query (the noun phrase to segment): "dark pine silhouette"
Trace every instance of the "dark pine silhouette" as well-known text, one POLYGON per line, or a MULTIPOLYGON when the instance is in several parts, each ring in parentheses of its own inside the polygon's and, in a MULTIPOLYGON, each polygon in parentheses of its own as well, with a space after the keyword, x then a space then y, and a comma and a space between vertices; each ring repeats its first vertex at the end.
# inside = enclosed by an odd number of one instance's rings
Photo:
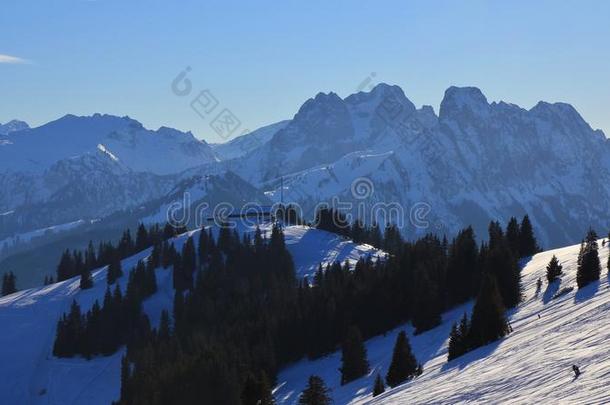
POLYGON ((301 394, 299 398, 299 405, 329 405, 333 402, 330 396, 330 389, 327 388, 323 380, 317 376, 313 375, 309 377, 308 385, 301 394))
POLYGON ((341 378, 341 385, 346 384, 367 374, 369 370, 369 366, 366 349, 360 331, 355 327, 349 328, 345 339, 342 346, 342 365, 340 369, 342 375, 341 378))
POLYGON ((551 259, 546 268, 546 273, 547 279, 549 284, 553 282, 558 279, 558 278, 562 273, 562 266, 555 255, 553 255, 551 259))
POLYGON ((394 387, 417 376, 421 372, 421 368, 412 352, 411 347, 405 332, 401 331, 398 335, 394 348, 392 359, 386 378, 387 386, 394 387))
POLYGON ((375 397, 385 392, 385 385, 382 378, 380 374, 377 374, 374 384, 372 393, 373 397, 375 397))
POLYGON ((579 289, 584 287, 593 282, 599 280, 601 272, 601 265, 598 253, 597 235, 594 230, 590 229, 585 239, 584 244, 581 244, 581 248, 578 259, 577 278, 577 284, 579 289))

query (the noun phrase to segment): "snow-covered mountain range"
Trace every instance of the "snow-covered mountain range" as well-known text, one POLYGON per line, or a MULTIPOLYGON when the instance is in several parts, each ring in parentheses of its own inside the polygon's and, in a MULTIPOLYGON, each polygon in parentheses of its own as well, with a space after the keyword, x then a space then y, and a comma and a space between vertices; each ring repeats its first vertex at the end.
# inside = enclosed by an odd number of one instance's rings
POLYGON ((353 210, 365 208, 365 219, 401 223, 406 236, 428 232, 453 234, 460 228, 473 223, 478 235, 484 235, 489 220, 507 221, 510 216, 530 215, 543 246, 556 246, 577 241, 589 225, 605 231, 610 224, 610 142, 601 131, 594 131, 571 105, 541 103, 528 110, 503 102, 489 102, 479 89, 452 87, 446 91, 438 116, 430 106, 416 107, 398 86, 379 84, 369 92, 361 92, 342 98, 333 93, 321 93, 305 102, 292 119, 272 124, 223 144, 209 145, 190 134, 163 127, 152 132, 133 119, 98 114, 87 117, 66 116, 32 130, 25 124, 10 122, 0 140, 0 238, 75 221, 95 219, 169 197, 181 183, 193 177, 232 172, 252 186, 253 199, 263 191, 271 200, 298 203, 309 218, 318 203, 335 199, 352 204, 353 210), (393 204, 401 208, 389 215, 371 214, 379 204, 393 204), (365 196, 354 194, 354 186, 361 182, 369 188, 365 196), (413 221, 413 210, 423 207, 424 217, 413 221))
POLYGON ((217 158, 209 145, 190 134, 163 127, 155 131, 145 129, 140 123, 127 117, 96 115, 89 117, 66 116, 37 128, 12 131, 5 136, 0 144, 0 213, 5 213, 0 218, 0 236, 90 218, 98 218, 163 197, 178 184, 185 170, 216 162, 217 158))
POLYGON ((444 232, 449 234, 472 223, 477 233, 482 235, 490 219, 505 221, 511 216, 529 213, 545 247, 576 241, 589 225, 605 230, 610 223, 607 214, 610 210, 610 142, 601 131, 594 131, 571 105, 560 103, 552 104, 541 102, 529 110, 505 102, 489 103, 479 89, 451 87, 446 91, 438 117, 428 105, 417 109, 399 87, 380 84, 370 92, 355 94, 343 99, 333 93, 320 94, 306 102, 292 120, 264 145, 240 158, 224 163, 242 177, 269 192, 270 197, 279 200, 280 177, 284 177, 284 201, 297 201, 309 215, 317 203, 337 195, 341 201, 364 203, 370 208, 378 203, 397 203, 402 206, 407 235, 417 232, 444 232), (409 220, 410 211, 424 203, 429 212, 423 226, 409 220), (368 181, 370 189, 366 199, 354 198, 353 185, 362 178, 368 181))

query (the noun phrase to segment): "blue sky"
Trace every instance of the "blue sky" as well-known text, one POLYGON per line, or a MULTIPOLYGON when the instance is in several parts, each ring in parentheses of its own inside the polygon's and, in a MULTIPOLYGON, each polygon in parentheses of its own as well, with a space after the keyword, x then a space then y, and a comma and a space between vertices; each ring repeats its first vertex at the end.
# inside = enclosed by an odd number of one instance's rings
POLYGON ((452 85, 473 85, 481 88, 491 102, 502 100, 530 108, 540 100, 570 102, 594 128, 601 128, 610 136, 610 23, 610 2, 606 1, 353 1, 254 1, 56 0, 3 0, 0 12, 0 123, 17 117, 37 126, 68 113, 86 115, 98 112, 130 116, 153 128, 164 125, 192 131, 199 137, 213 142, 220 139, 209 126, 212 116, 199 117, 188 104, 202 90, 208 89, 222 108, 229 108, 242 124, 234 134, 293 116, 302 103, 320 91, 334 91, 344 97, 358 90, 360 84, 374 73, 374 81, 400 85, 415 105, 430 104, 437 110, 445 89, 452 85), (182 98, 171 91, 172 80, 188 66, 193 92, 182 98))

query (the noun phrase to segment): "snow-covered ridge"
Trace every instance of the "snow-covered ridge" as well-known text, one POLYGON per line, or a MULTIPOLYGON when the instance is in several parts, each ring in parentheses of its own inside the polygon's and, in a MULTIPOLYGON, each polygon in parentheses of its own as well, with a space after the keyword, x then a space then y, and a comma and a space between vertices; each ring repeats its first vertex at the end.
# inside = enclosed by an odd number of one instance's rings
MULTIPOLYGON (((47 286, 25 290, 0 298, 0 319, 5 327, 0 336, 0 404, 60 404, 107 405, 118 398, 120 385, 120 365, 121 351, 109 357, 97 357, 89 361, 81 358, 59 359, 51 356, 57 321, 62 313, 68 310, 72 300, 76 300, 84 311, 88 310, 96 300, 102 301, 106 288, 106 267, 92 272, 94 288, 80 291, 78 277, 47 286)), ((302 226, 285 227, 285 238, 287 246, 293 257, 298 277, 313 274, 319 263, 325 264, 337 261, 353 263, 363 256, 379 257, 382 253, 367 245, 359 245, 334 234, 302 226)), ((156 273, 158 292, 143 303, 143 308, 154 326, 158 325, 162 309, 172 308, 174 294, 171 270, 158 269, 156 273)), ((124 271, 129 270, 152 252, 149 249, 122 261, 124 271)), ((179 250, 189 236, 198 237, 199 231, 193 231, 176 238, 173 242, 179 250)), ((117 280, 124 293, 127 283, 127 275, 117 280)), ((271 233, 271 224, 261 226, 262 232, 271 233)), ((252 227, 241 227, 239 232, 255 232, 252 227)), ((53 271, 56 263, 50 263, 49 274, 53 271)))
POLYGON ((289 120, 286 120, 265 126, 241 136, 235 138, 225 143, 215 144, 210 145, 221 160, 227 160, 239 158, 262 146, 270 140, 276 132, 284 128, 289 122, 289 120))
POLYGON ((344 386, 340 386, 340 351, 318 361, 303 361, 281 372, 275 392, 278 404, 296 404, 310 374, 320 375, 332 390, 335 405, 352 404, 413 404, 500 403, 523 404, 544 403, 581 404, 605 404, 610 402, 610 395, 606 384, 610 367, 610 330, 606 327, 610 322, 610 284, 606 266, 610 247, 608 243, 603 247, 600 239, 600 258, 603 270, 601 280, 578 291, 576 284, 577 258, 580 246, 576 245, 537 254, 526 263, 522 272, 524 292, 523 302, 508 314, 513 330, 506 338, 468 353, 447 363, 447 345, 451 325, 472 308, 470 303, 443 314, 443 324, 430 331, 415 336, 409 324, 366 342, 371 371, 369 375, 344 386), (371 394, 375 376, 380 373, 384 376, 388 369, 396 336, 399 330, 407 330, 416 357, 423 363, 424 374, 414 380, 387 391, 374 399, 371 394), (554 254, 563 266, 561 281, 548 286, 546 280, 546 266, 554 254), (571 369, 572 364, 578 365, 583 374, 576 379, 571 369), (565 287, 574 287, 573 291, 555 298, 556 294, 565 287), (544 281, 542 289, 536 294, 536 285, 539 278, 544 281))
POLYGON ((162 127, 155 131, 146 129, 139 122, 127 117, 120 117, 97 114, 92 116, 80 117, 68 115, 26 132, 9 133, 6 137, 11 143, 0 147, 0 174, 4 172, 20 172, 39 173, 61 160, 97 150, 99 144, 104 145, 104 150, 121 160, 126 166, 135 171, 162 174, 176 173, 188 168, 216 161, 214 153, 206 143, 198 140, 189 132, 185 133, 173 129, 162 127))

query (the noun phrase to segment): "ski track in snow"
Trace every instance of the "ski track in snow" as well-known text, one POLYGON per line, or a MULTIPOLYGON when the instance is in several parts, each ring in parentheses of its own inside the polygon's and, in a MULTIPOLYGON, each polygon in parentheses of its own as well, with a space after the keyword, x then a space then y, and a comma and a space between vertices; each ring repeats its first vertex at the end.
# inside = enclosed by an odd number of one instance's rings
POLYGON ((443 314, 443 323, 439 327, 417 336, 413 336, 413 328, 408 324, 386 334, 371 339, 366 343, 371 370, 367 376, 343 386, 340 385, 340 351, 319 360, 298 362, 280 373, 275 393, 279 405, 296 404, 309 376, 315 374, 321 376, 332 390, 335 405, 350 404, 418 404, 503 403, 520 404, 545 403, 578 404, 610 404, 608 381, 610 374, 610 305, 610 288, 607 266, 609 245, 602 247, 600 239, 599 250, 602 267, 601 280, 578 291, 576 284, 576 263, 579 245, 544 252, 536 255, 528 261, 522 271, 523 301, 518 308, 508 312, 513 332, 506 338, 471 352, 450 362, 446 361, 448 337, 452 323, 459 320, 466 310, 470 315, 473 302, 468 303, 443 314), (384 378, 388 369, 396 336, 400 330, 406 330, 417 359, 424 364, 424 374, 418 378, 394 388, 375 398, 371 394, 375 376, 379 371, 384 378), (563 266, 561 281, 548 286, 546 280, 546 267, 552 255, 556 255, 563 266), (554 299, 551 298, 564 287, 574 287, 573 291, 554 299), (572 364, 578 365, 583 373, 576 379, 571 369, 572 364), (539 277, 544 281, 541 291, 536 296, 536 282, 539 277))
MULTIPOLYGON (((56 329, 56 324, 61 314, 68 311, 73 299, 78 302, 83 312, 88 310, 96 300, 102 302, 106 287, 106 267, 93 271, 94 285, 92 289, 80 291, 78 277, 50 285, 22 291, 0 298, 0 322, 5 326, 0 334, 0 404, 66 404, 107 405, 118 398, 120 387, 120 361, 125 349, 107 357, 95 357, 88 361, 80 357, 68 359, 53 357, 52 350, 56 329)), ((286 244, 293 256, 298 277, 314 274, 320 262, 324 264, 338 260, 342 262, 348 259, 353 263, 361 256, 371 254, 377 256, 380 252, 367 245, 357 245, 334 234, 301 226, 285 227, 286 244)), ((174 298, 171 270, 157 269, 158 292, 143 303, 143 310, 149 315, 153 328, 159 324, 162 309, 170 309, 174 298)), ((146 258, 150 253, 148 249, 122 261, 123 272, 131 270, 139 260, 146 258)), ((173 240, 177 249, 181 249, 188 236, 198 235, 198 231, 192 231, 173 240)), ((118 281, 124 293, 128 277, 124 275, 118 281)), ((270 235, 271 225, 267 224, 260 227, 266 235, 270 235)), ((240 228, 239 232, 254 232, 253 228, 240 228)))

